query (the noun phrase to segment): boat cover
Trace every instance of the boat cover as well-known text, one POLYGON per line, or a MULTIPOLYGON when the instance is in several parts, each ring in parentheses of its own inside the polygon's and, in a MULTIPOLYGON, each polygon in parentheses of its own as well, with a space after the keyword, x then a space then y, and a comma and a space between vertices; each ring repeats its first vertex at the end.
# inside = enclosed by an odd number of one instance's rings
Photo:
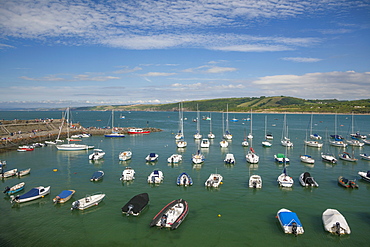
POLYGON ((32 189, 26 193, 20 196, 19 199, 24 199, 36 196, 38 196, 40 193, 39 189, 35 188, 32 189))
POLYGON ((312 178, 309 172, 305 172, 303 176, 303 179, 304 183, 309 184, 314 184, 314 181, 313 183, 312 178))
POLYGON ((150 153, 150 155, 148 156, 152 157, 156 157, 156 154, 154 153, 150 153))
POLYGON ((141 212, 144 207, 148 204, 149 200, 149 195, 146 193, 141 193, 143 194, 139 194, 130 199, 130 201, 125 204, 122 208, 122 212, 126 213, 127 212, 129 211, 129 206, 132 205, 132 212, 135 214, 137 214, 141 212))
POLYGON ((73 191, 67 190, 63 190, 58 196, 61 198, 65 198, 71 195, 72 193, 73 195, 73 191))
POLYGON ((280 153, 279 153, 275 156, 278 158, 285 158, 285 155, 280 153))
POLYGON ((296 222, 297 226, 298 227, 302 227, 302 225, 296 214, 297 213, 291 212, 280 212, 279 215, 280 220, 284 226, 291 226, 293 222, 296 222))
POLYGON ((367 171, 367 172, 366 176, 369 177, 370 177, 370 171, 367 171))
POLYGON ((92 179, 100 178, 103 174, 101 171, 96 171, 98 172, 94 172, 92 176, 92 179))

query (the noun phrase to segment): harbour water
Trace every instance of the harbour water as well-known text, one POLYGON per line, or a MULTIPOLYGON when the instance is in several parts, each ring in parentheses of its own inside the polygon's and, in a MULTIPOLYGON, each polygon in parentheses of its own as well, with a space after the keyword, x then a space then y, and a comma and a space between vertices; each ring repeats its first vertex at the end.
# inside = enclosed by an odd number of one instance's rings
MULTIPOLYGON (((267 130, 274 135, 273 147, 263 148, 261 144, 264 138, 265 114, 253 114, 253 140, 250 144, 260 156, 258 165, 250 165, 244 160, 248 149, 241 146, 244 136, 250 132, 250 122, 241 119, 250 117, 249 113, 230 113, 229 118, 238 118, 237 122, 229 122, 229 128, 234 137, 227 149, 221 149, 219 145, 222 133, 222 113, 212 113, 212 128, 216 136, 209 149, 201 149, 206 158, 203 165, 195 168, 191 161, 191 155, 197 151, 198 142, 193 139, 197 124, 191 120, 196 117, 196 112, 185 112, 184 131, 188 147, 181 151, 176 148, 174 135, 178 130, 178 112, 122 112, 126 119, 120 119, 117 112, 114 124, 119 127, 156 127, 164 131, 145 135, 129 135, 123 138, 106 138, 102 136, 84 137, 82 142, 103 149, 106 153, 104 160, 92 163, 88 159, 90 151, 59 151, 53 146, 38 148, 31 152, 9 152, 0 154, 0 160, 7 160, 6 170, 16 168, 20 170, 31 168, 31 174, 21 178, 8 178, 1 181, 2 188, 24 181, 26 185, 25 192, 36 186, 51 186, 51 193, 43 198, 11 207, 9 197, 4 195, 0 203, 0 246, 166 246, 170 245, 185 246, 369 246, 370 216, 369 205, 370 184, 360 179, 357 172, 370 170, 370 162, 360 159, 359 153, 370 153, 370 146, 355 147, 353 151, 359 161, 353 163, 340 160, 334 165, 323 162, 319 153, 329 151, 338 156, 342 149, 329 146, 325 140, 326 134, 334 134, 334 115, 313 115, 313 131, 323 136, 324 147, 320 149, 308 147, 306 152, 317 160, 313 166, 300 162, 299 155, 305 152, 303 143, 310 125, 310 114, 287 114, 288 133, 295 146, 287 150, 280 144, 284 114, 267 114, 267 130), (169 202, 181 198, 189 202, 189 214, 177 230, 150 228, 148 223, 169 202), (321 216, 327 208, 337 209, 345 216, 351 228, 351 235, 338 237, 324 231, 321 216), (276 217, 276 212, 283 207, 297 213, 306 233, 297 237, 284 234, 276 217), (121 207, 133 196, 147 191, 150 198, 149 206, 137 217, 127 217, 121 213, 121 207), (294 178, 294 186, 290 189, 279 188, 276 180, 284 168, 274 161, 274 154, 286 152, 290 160, 287 173, 294 178), (100 204, 84 211, 70 211, 72 201, 96 192, 103 192, 107 196, 100 204), (303 188, 299 183, 298 176, 305 171, 309 171, 319 184, 319 188, 303 188), (225 179, 219 188, 208 189, 203 185, 209 174, 219 172, 225 179), (68 189, 77 190, 72 199, 63 205, 54 205, 51 200, 62 191, 68 189), (155 186, 147 184, 147 177, 155 169, 162 170, 165 176, 163 184, 155 186), (357 179, 360 189, 346 189, 338 185, 337 178, 342 175, 350 179, 357 179), (122 183, 119 179, 123 169, 128 166, 136 170, 136 179, 130 183, 122 183), (178 187, 176 183, 177 175, 186 171, 193 179, 194 185, 190 187, 178 187), (248 179, 251 174, 262 175, 263 187, 258 190, 248 188, 248 179), (177 165, 168 165, 167 158, 174 153, 183 154, 183 161, 177 165), (131 150, 133 154, 132 161, 119 162, 118 153, 125 150, 131 150), (98 170, 103 170, 106 174, 101 182, 90 182, 91 175, 98 170), (152 152, 159 153, 159 161, 154 164, 146 164, 145 157, 152 152), (224 165, 225 153, 234 153, 236 160, 236 165, 224 165)), ((72 113, 74 122, 80 122, 83 127, 100 127, 109 126, 110 112, 77 111, 72 113)), ((61 118, 62 112, 0 112, 2 119, 61 118)), ((351 115, 338 115, 337 133, 347 137, 351 131, 351 115)), ((370 134, 370 115, 355 115, 355 131, 360 130, 362 134, 370 134)), ((200 120, 201 135, 205 136, 209 133, 210 121, 200 120)), ((348 152, 353 153, 351 148, 347 148, 348 152)), ((210 113, 202 112, 202 116, 210 113)))

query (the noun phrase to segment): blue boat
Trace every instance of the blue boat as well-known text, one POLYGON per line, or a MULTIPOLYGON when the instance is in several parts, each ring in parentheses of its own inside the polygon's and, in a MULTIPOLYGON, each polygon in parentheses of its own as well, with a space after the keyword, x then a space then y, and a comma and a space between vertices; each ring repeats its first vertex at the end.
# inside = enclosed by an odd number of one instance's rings
POLYGON ((180 174, 177 179, 177 185, 188 186, 193 185, 193 183, 192 178, 186 173, 184 172, 180 174))
POLYGON ((11 195, 16 193, 24 189, 25 185, 25 182, 22 182, 9 188, 8 185, 5 189, 3 193, 8 194, 6 195, 11 195))
POLYGON ((277 217, 284 231, 284 233, 297 235, 299 234, 303 234, 304 232, 303 226, 302 225, 296 213, 284 208, 281 208, 277 213, 277 217))
POLYGON ((70 199, 75 192, 75 190, 63 190, 60 194, 56 196, 53 200, 54 203, 64 203, 70 199))
POLYGON ((90 180, 93 181, 98 181, 102 179, 104 175, 104 172, 102 171, 97 171, 95 172, 94 172, 90 180))

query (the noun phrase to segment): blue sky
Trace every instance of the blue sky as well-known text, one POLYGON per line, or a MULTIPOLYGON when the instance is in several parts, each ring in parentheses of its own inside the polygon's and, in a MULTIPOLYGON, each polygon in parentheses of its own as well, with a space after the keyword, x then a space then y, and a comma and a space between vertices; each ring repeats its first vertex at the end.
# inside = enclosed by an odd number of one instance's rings
POLYGON ((370 0, 245 0, 171 1, 167 0, 83 1, 78 0, 42 1, 25 0, 19 1, 0 1, 0 108, 10 107, 43 107, 82 106, 106 104, 166 103, 190 100, 235 97, 290 96, 308 99, 330 99, 349 100, 370 98, 370 0))

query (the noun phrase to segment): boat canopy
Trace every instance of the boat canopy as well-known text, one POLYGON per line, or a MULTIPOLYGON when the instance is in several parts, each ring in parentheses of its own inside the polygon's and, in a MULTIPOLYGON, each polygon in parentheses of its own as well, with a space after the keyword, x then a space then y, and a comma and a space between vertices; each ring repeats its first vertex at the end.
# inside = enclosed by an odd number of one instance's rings
POLYGON ((284 154, 280 153, 278 153, 277 156, 277 158, 286 158, 284 154))
POLYGON ((150 155, 148 156, 152 157, 156 157, 156 154, 154 153, 150 153, 150 155))
POLYGON ((291 212, 280 212, 279 215, 281 221, 284 226, 291 226, 294 221, 297 225, 297 227, 302 227, 302 225, 296 214, 297 213, 291 212))
POLYGON ((23 199, 32 197, 37 196, 41 193, 40 192, 39 189, 35 188, 32 189, 26 193, 20 196, 19 199, 23 199))
POLYGON ((73 192, 69 190, 63 190, 58 196, 61 198, 65 198, 71 195, 73 192))

